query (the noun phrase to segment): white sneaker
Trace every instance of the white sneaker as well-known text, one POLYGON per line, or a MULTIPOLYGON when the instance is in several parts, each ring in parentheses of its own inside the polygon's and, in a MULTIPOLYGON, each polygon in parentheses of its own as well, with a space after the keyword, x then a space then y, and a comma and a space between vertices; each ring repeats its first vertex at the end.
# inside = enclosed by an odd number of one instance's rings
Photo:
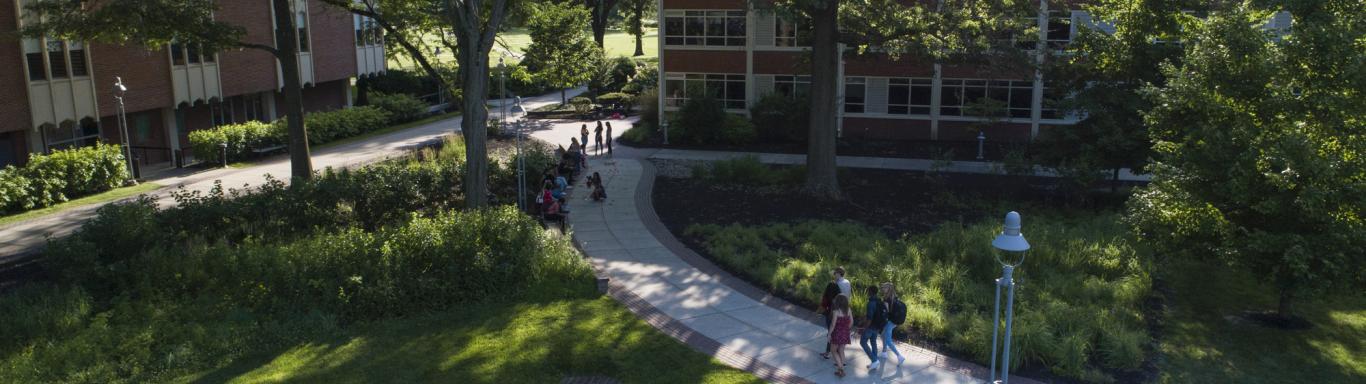
POLYGON ((881 360, 880 360, 873 363, 869 366, 869 370, 871 371, 875 371, 879 369, 880 368, 881 360))
POLYGON ((904 357, 904 356, 899 355, 897 356, 898 360, 898 365, 902 365, 905 361, 906 360, 904 357))

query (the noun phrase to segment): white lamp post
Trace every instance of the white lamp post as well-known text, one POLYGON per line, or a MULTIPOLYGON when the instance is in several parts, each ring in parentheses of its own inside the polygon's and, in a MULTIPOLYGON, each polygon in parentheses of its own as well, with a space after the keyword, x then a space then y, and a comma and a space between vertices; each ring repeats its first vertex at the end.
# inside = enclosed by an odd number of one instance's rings
POLYGON ((995 301, 993 316, 993 328, 991 368, 993 382, 1004 384, 1008 383, 1009 373, 1011 328, 1013 317, 1013 296, 1014 292, 1013 269, 1023 263, 1024 252, 1031 248, 1022 234, 1020 215, 1012 210, 1005 217, 1003 232, 992 241, 992 246, 999 250, 1009 252, 1015 252, 1019 254, 1019 259, 1012 263, 1000 260, 999 253, 996 259, 1003 267, 1003 274, 1001 278, 996 280, 995 301), (1000 325, 1000 295, 1003 288, 1008 291, 1007 298, 1004 345, 1002 355, 1002 367, 999 380, 996 379, 996 359, 998 348, 997 336, 1000 325))

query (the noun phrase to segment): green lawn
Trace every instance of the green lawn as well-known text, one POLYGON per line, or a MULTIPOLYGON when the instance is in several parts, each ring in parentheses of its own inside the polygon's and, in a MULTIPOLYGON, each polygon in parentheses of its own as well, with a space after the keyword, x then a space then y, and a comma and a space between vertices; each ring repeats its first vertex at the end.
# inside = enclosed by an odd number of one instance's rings
POLYGON ((1221 382, 1260 383, 1366 383, 1366 299, 1359 292, 1351 297, 1327 297, 1300 303, 1296 310, 1315 325, 1311 330, 1281 330, 1266 327, 1239 317, 1244 311, 1264 311, 1276 308, 1276 296, 1269 284, 1248 274, 1211 263, 1181 263, 1164 269, 1171 275, 1167 280, 1171 286, 1170 309, 1158 348, 1164 356, 1160 361, 1161 381, 1198 383, 1221 382))
POLYGON ((37 218, 79 207, 92 204, 103 203, 150 192, 163 187, 154 183, 142 183, 135 186, 124 187, 85 197, 48 207, 0 217, 0 225, 5 225, 37 218))
POLYGON ((175 382, 230 382, 234 383, 297 382, 356 383, 387 382, 534 383, 556 383, 566 376, 604 375, 628 383, 759 383, 755 376, 726 366, 656 331, 608 297, 582 297, 523 303, 499 303, 471 306, 439 314, 381 322, 361 327, 343 338, 300 344, 278 354, 249 359, 224 368, 181 378, 175 382))
MULTIPOLYGON (((490 52, 490 64, 495 65, 500 57, 504 55, 504 48, 519 55, 523 54, 525 50, 531 43, 531 39, 526 28, 515 28, 499 35, 498 42, 490 52)), ((604 37, 604 49, 607 57, 624 56, 631 57, 634 52, 634 36, 619 30, 608 30, 604 37)), ((646 29, 642 43, 642 47, 646 57, 658 57, 657 33, 657 29, 646 29)), ((393 68, 406 68, 415 67, 415 62, 405 58, 391 58, 388 65, 393 68)), ((443 63, 452 63, 456 60, 453 53, 443 49, 442 53, 436 60, 443 63)), ((503 59, 508 63, 513 63, 521 61, 518 57, 508 56, 503 59)), ((437 46, 440 40, 434 36, 429 36, 427 40, 437 46)))

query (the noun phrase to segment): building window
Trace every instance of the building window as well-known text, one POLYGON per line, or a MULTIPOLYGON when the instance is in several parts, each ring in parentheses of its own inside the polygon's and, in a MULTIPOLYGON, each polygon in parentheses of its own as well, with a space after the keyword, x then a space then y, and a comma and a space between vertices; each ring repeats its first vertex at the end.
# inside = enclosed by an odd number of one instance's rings
POLYGON ((775 88, 775 93, 784 95, 790 98, 795 99, 802 97, 808 94, 811 80, 810 76, 774 76, 775 88))
POLYGON ((865 109, 865 90, 866 92, 865 78, 861 77, 847 77, 845 83, 844 110, 847 113, 863 113, 865 109))
POLYGON ((184 50, 184 46, 177 41, 173 41, 170 45, 170 48, 169 48, 173 65, 186 65, 185 55, 184 50))
POLYGON ((234 123, 232 118, 229 106, 225 102, 220 101, 209 102, 213 125, 214 126, 220 126, 234 123))
POLYGON ((302 53, 310 52, 309 41, 310 41, 308 33, 308 22, 306 12, 297 12, 296 25, 298 32, 298 51, 302 53))
POLYGON ((1031 118, 1033 82, 1029 81, 997 81, 958 79, 943 79, 940 114, 948 116, 981 116, 991 114, 1015 118, 1031 118), (989 102, 997 103, 1003 110, 992 111, 979 107, 989 102), (969 108, 977 105, 979 108, 969 108))
POLYGON ((1067 96, 1063 92, 1063 88, 1051 87, 1045 82, 1043 89, 1043 101, 1041 104, 1041 119, 1061 119, 1064 118, 1057 107, 1057 102, 1067 96))
POLYGON ((806 47, 811 45, 811 24, 804 18, 796 22, 790 21, 784 18, 778 18, 775 25, 775 36, 774 45, 780 47, 806 47))
POLYGON ((48 151, 61 150, 93 145, 99 142, 99 125, 92 119, 88 118, 81 121, 79 125, 69 120, 57 125, 45 124, 41 130, 44 142, 48 151))
POLYGON ((65 57, 65 54, 62 41, 47 41, 48 53, 49 71, 53 79, 58 79, 67 78, 68 74, 65 57))
POLYGON ((717 74, 691 74, 670 74, 666 79, 665 85, 666 95, 665 102, 667 106, 680 107, 691 97, 698 96, 690 92, 704 92, 722 102, 726 109, 744 109, 746 105, 746 90, 745 75, 717 74))
POLYGON ((665 45, 700 46, 744 46, 746 35, 745 11, 670 11, 666 14, 665 23, 665 45))
POLYGON ((23 40, 23 47, 29 74, 30 81, 39 81, 47 79, 43 48, 39 39, 30 38, 23 40))
POLYGON ((90 75, 85 55, 84 45, 80 42, 68 42, 68 52, 69 60, 72 70, 72 75, 75 77, 82 77, 90 75))
POLYGON ((1046 36, 1048 47, 1051 49, 1058 50, 1062 49, 1071 42, 1072 27, 1071 22, 1071 15, 1056 11, 1049 11, 1048 26, 1046 36))
POLYGON ((894 78, 889 80, 888 91, 888 109, 887 113, 892 114, 929 115, 931 111, 931 98, 933 86, 933 79, 921 78, 894 78))
POLYGON ((199 52, 199 48, 197 44, 186 44, 186 50, 185 55, 186 55, 190 64, 197 64, 201 62, 201 57, 199 52))

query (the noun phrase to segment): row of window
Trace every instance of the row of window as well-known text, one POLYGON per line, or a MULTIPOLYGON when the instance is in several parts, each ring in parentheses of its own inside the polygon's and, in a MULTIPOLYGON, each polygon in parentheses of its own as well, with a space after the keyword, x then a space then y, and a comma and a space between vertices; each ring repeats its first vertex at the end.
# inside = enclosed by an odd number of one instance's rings
MULTIPOLYGON (((668 10, 665 16, 664 30, 665 44, 675 46, 744 46, 746 39, 746 24, 745 11, 725 10, 668 10)), ((811 26, 809 20, 803 19, 794 21, 779 17, 775 22, 774 37, 774 45, 778 47, 804 47, 811 45, 811 26)), ((1045 38, 1047 46, 1052 49, 1061 49, 1072 41, 1072 14, 1061 11, 1050 11, 1045 38)), ((1038 45, 1031 39, 1022 39, 1018 46, 1024 49, 1033 49, 1038 45)), ((1029 17, 1026 22, 1033 25, 1033 18, 1029 17)))
POLYGON ((370 17, 356 16, 354 27, 356 36, 355 40, 358 47, 365 46, 381 45, 383 42, 382 27, 370 17))
POLYGON ((209 103, 213 126, 218 126, 242 123, 250 121, 265 121, 269 119, 265 112, 265 105, 261 92, 230 97, 223 101, 209 103))
POLYGON ((85 48, 83 42, 75 41, 47 40, 43 43, 39 38, 24 39, 23 44, 28 71, 29 81, 41 81, 51 79, 60 79, 89 76, 89 67, 86 59, 85 48))
MULTIPOLYGON (((941 116, 994 116, 1004 118, 1031 118, 1034 82, 972 79, 942 79, 939 111, 941 116)), ((666 81, 666 105, 677 107, 687 100, 690 92, 706 91, 724 102, 729 109, 745 109, 745 76, 716 74, 670 74, 666 81)), ((890 78, 887 82, 887 115, 931 115, 932 107, 933 80, 929 78, 890 78)), ((849 113, 865 113, 867 109, 868 82, 866 77, 845 77, 844 112, 849 113)), ((774 76, 774 93, 786 95, 795 99, 809 93, 811 76, 781 76, 774 76)), ((1058 118, 1056 109, 1045 103, 1041 117, 1045 119, 1058 118)), ((1052 95, 1049 88, 1045 87, 1045 98, 1056 99, 1058 95, 1052 95)))
POLYGON ((204 52, 198 44, 185 44, 173 41, 169 48, 173 65, 180 66, 189 64, 212 63, 216 62, 216 53, 210 52, 204 52))

